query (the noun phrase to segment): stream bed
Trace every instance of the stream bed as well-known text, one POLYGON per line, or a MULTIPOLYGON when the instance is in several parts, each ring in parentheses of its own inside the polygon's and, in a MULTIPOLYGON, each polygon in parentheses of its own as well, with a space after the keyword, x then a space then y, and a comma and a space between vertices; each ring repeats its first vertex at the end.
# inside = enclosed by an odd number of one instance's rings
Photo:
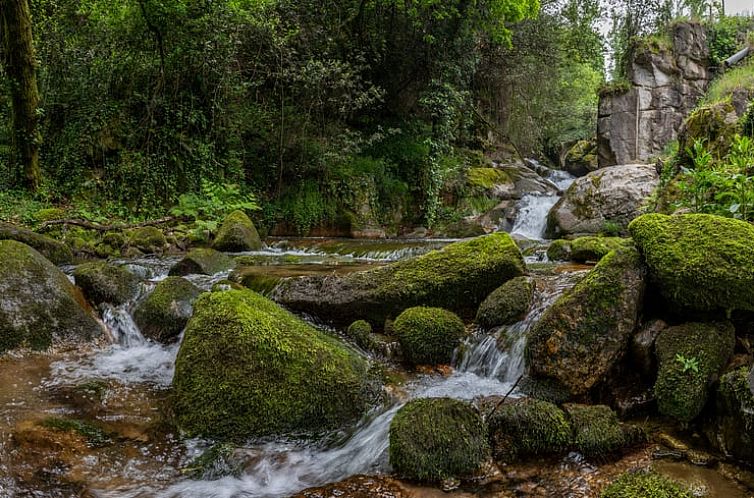
MULTIPOLYGON (((194 498, 285 498, 307 489, 362 475, 384 475, 390 472, 387 456, 389 423, 400 407, 412 398, 446 396, 467 401, 488 396, 519 396, 514 385, 524 371, 524 346, 527 332, 555 299, 584 276, 588 267, 573 265, 556 268, 539 266, 533 273, 536 291, 534 304, 526 317, 513 326, 486 331, 472 329, 468 339, 459 349, 452 367, 411 373, 387 363, 401 381, 390 386, 388 401, 374 408, 360 423, 315 443, 292 440, 251 442, 231 449, 231 459, 222 467, 196 474, 196 459, 212 448, 212 441, 180 438, 163 422, 179 343, 165 346, 145 339, 131 317, 134 302, 118 307, 103 305, 98 311, 113 340, 78 350, 54 350, 44 354, 20 354, 0 359, 0 497, 194 498), (70 434, 53 430, 63 417, 96 428, 95 438, 72 440, 70 434)), ((280 240, 270 242, 265 250, 242 255, 244 263, 279 276, 356 271, 415 256, 443 246, 451 241, 358 242, 327 239, 280 240)), ((571 496, 590 496, 593 484, 625 468, 648 462, 648 452, 641 451, 603 469, 573 453, 562 460, 528 464, 506 470, 484 488, 456 492, 454 496, 552 496, 553 489, 573 489, 571 496)), ((155 283, 164 278, 176 258, 148 258, 122 262, 146 278, 139 299, 149 294, 155 283)), ((749 496, 725 479, 708 488, 722 490, 710 496, 741 498, 749 496)), ((227 272, 211 276, 190 275, 189 279, 206 291, 229 277, 227 272)), ((439 496, 437 490, 410 487, 413 497, 439 496)), ((678 466, 668 468, 673 474, 684 473, 678 466)), ((712 471, 702 476, 712 480, 719 475, 712 471)), ((340 333, 326 328, 326 333, 340 333)))

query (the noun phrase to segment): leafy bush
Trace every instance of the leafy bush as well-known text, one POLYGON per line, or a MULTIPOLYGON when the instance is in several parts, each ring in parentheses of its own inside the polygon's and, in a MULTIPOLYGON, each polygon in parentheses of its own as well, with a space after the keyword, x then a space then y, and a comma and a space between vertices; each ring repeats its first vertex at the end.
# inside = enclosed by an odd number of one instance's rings
POLYGON ((180 196, 177 205, 170 210, 171 214, 192 219, 199 229, 205 229, 213 232, 217 229, 218 225, 226 215, 236 210, 249 211, 255 211, 260 209, 253 194, 248 192, 243 192, 239 186, 234 184, 219 184, 206 180, 202 180, 201 193, 187 193, 180 196))

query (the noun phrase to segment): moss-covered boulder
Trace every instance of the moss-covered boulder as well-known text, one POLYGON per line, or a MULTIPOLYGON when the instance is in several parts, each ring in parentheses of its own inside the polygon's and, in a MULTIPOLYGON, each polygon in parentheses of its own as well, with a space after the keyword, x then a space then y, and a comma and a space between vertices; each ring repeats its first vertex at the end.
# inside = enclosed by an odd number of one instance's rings
POLYGON ((634 471, 636 472, 628 472, 622 475, 616 480, 605 488, 600 494, 600 498, 693 498, 695 495, 678 483, 662 475, 652 472, 634 471))
POLYGON ((741 131, 738 114, 733 104, 730 100, 701 105, 691 113, 682 125, 679 131, 679 154, 682 160, 691 166, 692 162, 686 151, 693 150, 694 143, 699 140, 704 142, 706 149, 716 158, 723 158, 728 154, 735 135, 741 131))
POLYGON ((559 239, 551 242, 546 253, 549 261, 570 261, 571 257, 571 240, 559 239))
POLYGON ((670 216, 649 213, 633 221, 629 229, 649 268, 652 281, 666 300, 682 308, 706 311, 720 309, 754 311, 754 226, 743 221, 706 214, 694 214, 670 216))
POLYGON ((720 380, 717 395, 717 433, 714 439, 721 446, 721 450, 739 460, 754 466, 754 394, 747 378, 749 368, 741 368, 724 375, 720 380))
POLYGON ((178 277, 168 277, 157 284, 152 293, 134 309, 134 319, 143 335, 161 343, 166 343, 174 341, 184 329, 192 315, 194 302, 202 292, 199 288, 184 278, 178 277))
POLYGON ((370 324, 364 320, 357 320, 350 325, 346 330, 346 335, 358 345, 363 348, 370 351, 374 349, 376 345, 374 340, 372 337, 373 330, 371 324, 370 324))
POLYGON ((573 145, 566 153, 563 159, 563 169, 567 171, 571 174, 578 177, 583 176, 598 169, 597 146, 594 140, 580 140, 573 145))
POLYGON ((214 249, 227 252, 238 252, 256 250, 261 249, 262 243, 259 235, 253 223, 245 213, 240 210, 236 210, 228 215, 223 222, 212 245, 214 249))
POLYGON ((452 312, 440 308, 424 307, 414 307, 403 311, 393 323, 393 331, 400 343, 404 358, 412 364, 429 364, 450 363, 455 349, 460 343, 465 334, 465 326, 461 319, 452 312))
POLYGON ((102 262, 94 262, 80 265, 76 267, 73 273, 76 285, 81 288, 88 299, 95 304, 107 303, 118 305, 126 303, 137 295, 139 287, 139 278, 123 267, 102 262))
POLYGON ((576 396, 584 394, 601 381, 611 368, 623 357, 638 321, 645 285, 645 268, 636 250, 630 247, 608 253, 587 276, 558 299, 544 314, 528 335, 526 347, 527 364, 533 376, 553 379, 576 396))
POLYGON ((127 236, 129 246, 147 254, 163 252, 167 246, 167 241, 163 232, 159 229, 155 227, 141 227, 130 231, 127 236))
POLYGON ((733 352, 735 344, 735 329, 730 323, 690 323, 664 329, 657 338, 655 346, 659 368, 654 390, 660 412, 683 422, 689 422, 698 416, 706 404, 711 384, 715 381, 733 352))
POLYGON ((33 248, 49 260, 55 264, 63 264, 70 263, 73 259, 73 254, 70 248, 65 244, 46 236, 37 233, 8 223, 0 222, 0 240, 14 240, 25 244, 33 248))
POLYGON ((226 255, 214 249, 206 248, 198 248, 192 250, 170 269, 169 276, 182 276, 194 274, 212 275, 229 270, 234 267, 235 263, 233 259, 226 255))
POLYGON ((504 282, 524 273, 525 267, 522 255, 511 237, 504 232, 451 244, 440 250, 372 270, 344 275, 313 276, 285 280, 278 285, 272 295, 275 300, 293 309, 307 312, 336 323, 346 325, 357 319, 364 319, 376 326, 381 326, 387 318, 394 318, 404 310, 413 306, 433 306, 472 316, 483 299, 504 282))
POLYGON ((582 263, 589 262, 598 262, 611 251, 634 245, 631 240, 618 237, 606 237, 588 236, 577 238, 571 242, 571 260, 582 263))
POLYGON ((508 281, 491 293, 481 304, 476 314, 476 323, 485 328, 492 328, 498 326, 511 324, 523 319, 529 310, 534 296, 534 288, 532 280, 527 277, 518 277, 508 281))
POLYGON ((567 416, 573 431, 572 446, 587 457, 601 457, 606 456, 622 448, 631 442, 631 439, 618 419, 617 414, 607 406, 598 405, 565 404, 563 408, 567 416))
POLYGON ((93 339, 104 332, 89 310, 82 294, 59 269, 34 249, 17 241, 3 240, 0 244, 0 352, 19 347, 29 347, 36 350, 42 350, 59 341, 93 339))
POLYGON ((177 425, 190 436, 203 436, 224 439, 243 440, 248 438, 335 429, 359 419, 370 406, 376 391, 368 362, 334 338, 324 334, 259 294, 246 290, 231 290, 204 294, 194 303, 194 314, 189 322, 177 357, 173 385, 173 408, 177 425))
POLYGON ((486 427, 479 414, 468 403, 448 398, 413 399, 400 409, 392 421, 390 428, 389 459, 392 467, 401 477, 425 481, 439 481, 449 478, 459 478, 470 477, 485 463, 490 453, 486 427))
POLYGON ((552 403, 532 398, 524 398, 502 404, 489 418, 488 422, 493 448, 493 454, 496 460, 501 463, 511 463, 520 459, 536 456, 556 454, 564 451, 568 448, 571 441, 571 428, 563 411, 552 403))

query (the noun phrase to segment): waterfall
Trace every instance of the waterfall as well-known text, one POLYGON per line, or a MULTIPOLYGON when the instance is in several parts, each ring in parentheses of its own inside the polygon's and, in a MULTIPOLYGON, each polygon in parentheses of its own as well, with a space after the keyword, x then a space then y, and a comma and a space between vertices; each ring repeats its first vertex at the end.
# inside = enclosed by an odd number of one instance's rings
MULTIPOLYGON (((553 194, 530 193, 522 196, 517 206, 518 212, 515 223, 510 233, 534 240, 542 240, 545 235, 548 214, 559 199, 559 195, 553 194)), ((574 180, 573 176, 563 171, 548 169, 544 177, 557 187, 561 191, 566 190, 574 180)))
MULTIPOLYGON (((424 376, 408 386, 405 400, 377 410, 367 417, 344 444, 333 448, 306 446, 290 442, 267 444, 253 449, 253 464, 239 477, 225 477, 215 481, 189 480, 177 483, 157 495, 161 498, 181 498, 191 496, 202 496, 210 498, 233 498, 237 497, 272 498, 290 495, 303 489, 341 480, 357 474, 371 474, 389 471, 387 456, 390 422, 406 400, 427 397, 448 397, 469 400, 479 396, 499 395, 507 393, 524 368, 523 351, 527 332, 564 290, 573 285, 575 276, 570 273, 540 278, 535 281, 536 293, 531 310, 523 320, 505 329, 497 329, 491 334, 480 333, 466 344, 467 351, 459 363, 455 372, 448 377, 424 376), (507 333, 512 345, 505 352, 497 347, 498 341, 502 333, 507 333)), ((108 498, 131 498, 138 495, 105 494, 108 498)))

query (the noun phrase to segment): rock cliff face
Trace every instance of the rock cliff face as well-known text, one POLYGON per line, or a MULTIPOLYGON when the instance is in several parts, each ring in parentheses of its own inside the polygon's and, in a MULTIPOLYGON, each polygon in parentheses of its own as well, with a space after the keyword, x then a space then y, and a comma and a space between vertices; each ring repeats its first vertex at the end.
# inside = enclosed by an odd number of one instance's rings
POLYGON ((603 92, 600 99, 598 121, 598 159, 600 167, 648 161, 662 151, 666 144, 674 140, 684 119, 696 105, 698 100, 706 91, 710 78, 708 70, 708 50, 704 28, 696 23, 679 23, 672 27, 669 43, 655 42, 637 46, 628 70, 629 86, 603 92))

